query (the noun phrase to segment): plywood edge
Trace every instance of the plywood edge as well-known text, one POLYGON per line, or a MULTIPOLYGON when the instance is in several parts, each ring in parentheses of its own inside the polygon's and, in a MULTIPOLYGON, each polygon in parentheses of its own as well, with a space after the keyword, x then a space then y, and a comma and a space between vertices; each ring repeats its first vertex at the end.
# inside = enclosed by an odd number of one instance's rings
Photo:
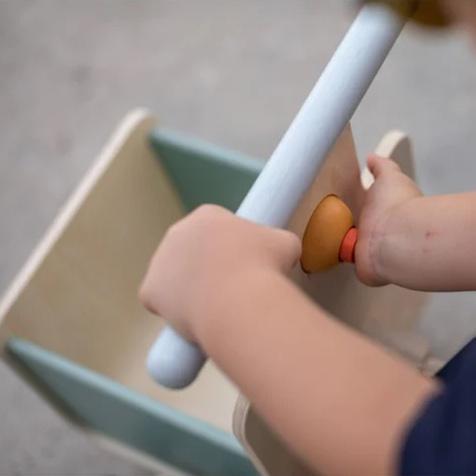
POLYGON ((375 150, 375 154, 380 155, 384 157, 392 157, 399 146, 404 143, 408 146, 410 145, 410 141, 407 135, 403 131, 397 130, 391 130, 385 134, 377 146, 375 150))
MULTIPOLYGON (((374 154, 381 157, 390 158, 397 162, 404 173, 414 180, 415 180, 415 171, 411 141, 407 134, 399 130, 391 130, 382 138, 375 149, 374 154)), ((366 190, 373 184, 374 180, 373 176, 366 166, 362 172, 361 179, 363 188, 366 190)))
POLYGON ((235 436, 243 447, 251 461, 261 476, 270 476, 264 465, 252 446, 247 436, 246 427, 251 407, 250 403, 245 396, 239 395, 233 412, 232 429, 235 436))
POLYGON ((42 397, 72 423, 82 431, 97 433, 128 447, 134 452, 146 455, 152 461, 159 461, 187 471, 194 466, 202 469, 203 474, 220 474, 215 471, 209 472, 218 457, 227 475, 255 474, 242 448, 232 435, 206 422, 128 388, 119 383, 32 343, 21 339, 13 338, 7 344, 12 363, 42 397), (191 444, 190 451, 181 455, 172 449, 191 444))
POLYGON ((4 342, 8 335, 6 327, 2 322, 21 293, 63 232, 70 223, 88 196, 133 132, 140 128, 144 128, 144 134, 152 129, 156 121, 152 115, 145 109, 140 108, 129 112, 120 123, 109 141, 103 148, 98 157, 75 190, 62 208, 42 239, 3 295, 0 301, 0 338, 1 352, 4 352, 4 342))
POLYGON ((204 159, 210 162, 221 165, 225 162, 228 166, 249 172, 253 174, 259 174, 262 170, 266 162, 264 159, 252 156, 233 149, 214 144, 196 137, 188 136, 184 137, 182 134, 167 128, 162 127, 154 129, 152 133, 151 138, 154 146, 160 149, 165 147, 177 150, 189 156, 200 156, 204 159))

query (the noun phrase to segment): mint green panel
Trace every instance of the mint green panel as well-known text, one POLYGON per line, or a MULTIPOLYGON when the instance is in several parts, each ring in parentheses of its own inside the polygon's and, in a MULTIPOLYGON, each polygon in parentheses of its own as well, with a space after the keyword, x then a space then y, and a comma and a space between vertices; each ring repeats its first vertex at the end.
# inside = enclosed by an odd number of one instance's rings
POLYGON ((151 142, 165 168, 177 189, 187 210, 191 210, 204 203, 214 203, 235 211, 238 207, 263 167, 264 161, 253 159, 238 153, 225 150, 198 140, 185 138, 178 134, 161 128, 152 131, 151 142))
POLYGON ((12 358, 25 370, 36 385, 75 419, 87 426, 118 440, 176 468, 195 475, 214 476, 237 476, 258 475, 233 436, 130 390, 109 379, 75 364, 54 353, 45 350, 27 341, 19 339, 11 339, 7 345, 7 349, 12 358))

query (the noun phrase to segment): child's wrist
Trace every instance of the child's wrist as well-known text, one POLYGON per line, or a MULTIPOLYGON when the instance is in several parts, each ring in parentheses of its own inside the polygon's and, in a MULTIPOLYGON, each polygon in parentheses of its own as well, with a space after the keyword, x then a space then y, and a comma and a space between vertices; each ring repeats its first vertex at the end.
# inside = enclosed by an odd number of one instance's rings
POLYGON ((412 236, 409 232, 408 223, 409 210, 414 206, 415 197, 405 201, 389 210, 385 217, 378 222, 375 227, 371 236, 369 246, 369 253, 376 279, 379 284, 398 284, 398 278, 401 274, 402 253, 411 248, 412 236))
POLYGON ((232 279, 227 279, 221 284, 219 294, 194 316, 195 324, 195 332, 198 342, 205 350, 216 345, 216 341, 221 339, 228 332, 230 319, 242 319, 248 314, 255 312, 261 302, 261 297, 274 296, 273 285, 277 280, 286 279, 278 270, 255 268, 244 270, 238 273, 233 273, 232 279))

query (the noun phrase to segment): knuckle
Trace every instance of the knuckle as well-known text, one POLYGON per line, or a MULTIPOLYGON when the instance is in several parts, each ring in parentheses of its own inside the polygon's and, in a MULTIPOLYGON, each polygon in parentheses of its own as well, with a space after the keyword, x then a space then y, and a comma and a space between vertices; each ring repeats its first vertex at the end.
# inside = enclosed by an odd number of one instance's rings
POLYGON ((288 231, 286 235, 287 240, 288 244, 289 250, 294 253, 300 253, 301 249, 301 240, 295 233, 288 231))
POLYGON ((169 227, 166 231, 163 237, 162 242, 162 243, 166 240, 172 236, 173 236, 179 232, 180 230, 180 223, 182 222, 178 221, 180 222, 176 222, 170 226, 169 227))
POLYGON ((220 207, 217 206, 212 204, 202 204, 196 209, 194 213, 196 216, 207 217, 213 215, 215 215, 220 208, 220 207))
POLYGON ((286 230, 279 230, 280 242, 281 244, 280 249, 281 257, 287 264, 288 262, 292 263, 296 262, 299 258, 301 254, 302 247, 300 238, 294 233, 290 231, 286 230))
POLYGON ((197 208, 192 214, 190 219, 196 224, 207 229, 211 227, 221 226, 225 217, 229 212, 221 207, 216 205, 210 204, 204 204, 197 208))
POLYGON ((189 218, 188 216, 186 217, 181 219, 174 223, 170 226, 169 227, 165 233, 163 238, 162 243, 167 240, 174 239, 183 232, 184 228, 186 228, 188 223, 189 218))
POLYGON ((138 292, 138 298, 139 300, 144 306, 145 307, 150 310, 151 304, 149 292, 149 290, 146 282, 142 282, 140 286, 138 292))
POLYGON ((153 314, 157 314, 159 313, 154 301, 148 296, 146 296, 141 302, 144 308, 153 314))

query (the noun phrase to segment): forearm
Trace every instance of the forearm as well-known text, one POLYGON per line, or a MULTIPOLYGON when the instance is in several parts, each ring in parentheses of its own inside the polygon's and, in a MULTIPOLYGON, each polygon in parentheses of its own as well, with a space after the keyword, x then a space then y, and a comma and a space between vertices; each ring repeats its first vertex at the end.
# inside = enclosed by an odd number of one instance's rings
POLYGON ((375 248, 373 252, 376 265, 376 272, 387 281, 406 287, 419 290, 436 291, 476 290, 476 193, 466 193, 464 194, 415 198, 398 207, 381 226, 376 229, 376 236, 372 241, 375 248))
POLYGON ((290 446, 314 468, 327 474, 357 475, 366 474, 388 474, 393 471, 402 431, 423 400, 435 389, 435 383, 424 378, 410 367, 364 338, 330 318, 284 277, 269 271, 242 278, 240 282, 246 283, 246 293, 241 287, 223 291, 221 306, 216 306, 201 326, 199 338, 206 351, 235 382, 267 421, 290 446), (239 300, 236 295, 244 294, 239 300))

